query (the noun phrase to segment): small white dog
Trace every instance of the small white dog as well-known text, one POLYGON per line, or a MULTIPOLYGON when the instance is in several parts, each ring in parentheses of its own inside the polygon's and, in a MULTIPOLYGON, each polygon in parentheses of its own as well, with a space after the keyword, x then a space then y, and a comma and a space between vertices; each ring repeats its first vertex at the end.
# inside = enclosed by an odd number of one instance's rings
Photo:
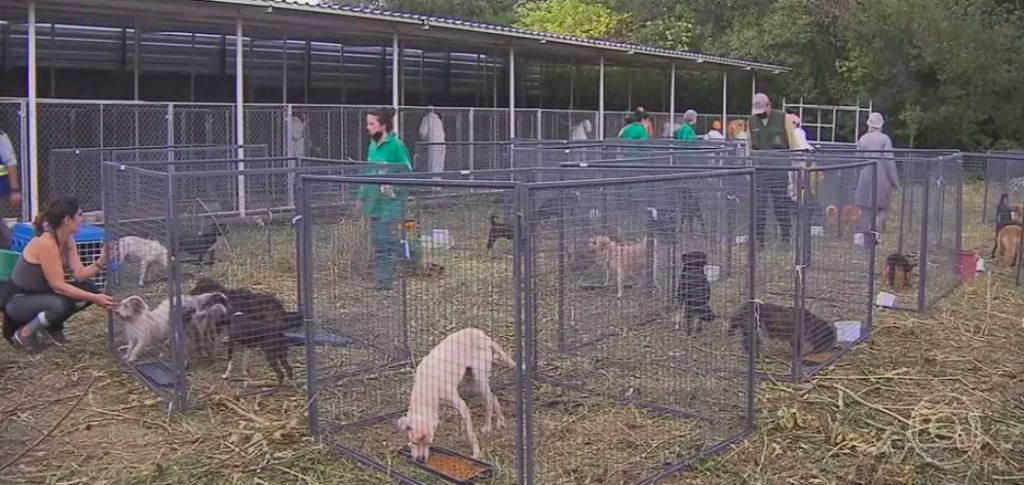
MULTIPOLYGON (((597 256, 598 263, 605 269, 606 277, 604 282, 605 286, 609 284, 612 272, 616 274, 617 288, 617 297, 621 298, 624 293, 624 282, 627 275, 631 273, 637 273, 645 268, 647 261, 647 249, 648 238, 644 237, 640 242, 624 243, 617 243, 607 236, 600 235, 589 238, 588 249, 597 256)), ((653 268, 655 286, 658 287, 657 270, 657 260, 655 256, 653 268)), ((655 250, 658 242, 654 240, 655 250)))
POLYGON ((495 358, 508 367, 515 368, 515 363, 491 338, 479 329, 467 328, 447 336, 422 359, 416 369, 408 413, 397 421, 399 431, 407 437, 413 460, 426 461, 429 456, 429 449, 439 422, 440 405, 443 401, 458 411, 465 425, 467 437, 472 447, 472 458, 480 458, 480 446, 474 431, 468 406, 459 394, 458 387, 463 378, 471 375, 481 396, 485 399, 485 423, 481 430, 484 434, 491 430, 492 413, 497 413, 497 425, 500 429, 506 425, 498 399, 491 392, 489 381, 492 363, 495 358))
MULTIPOLYGON (((120 349, 126 349, 125 355, 130 363, 138 359, 139 355, 155 342, 165 340, 170 336, 172 329, 170 314, 171 308, 171 299, 166 299, 157 307, 151 310, 147 303, 141 297, 133 295, 119 302, 114 311, 115 315, 125 321, 125 330, 128 344, 120 349)), ((194 296, 182 295, 182 303, 186 317, 193 320, 195 315, 214 305, 228 306, 227 298, 221 293, 208 293, 194 296)), ((191 322, 186 320, 186 325, 191 326, 191 322)))
POLYGON ((138 286, 143 286, 145 279, 147 268, 152 264, 160 264, 166 269, 170 260, 169 253, 166 247, 158 241, 134 236, 125 236, 115 241, 114 253, 116 259, 121 261, 130 260, 135 260, 139 262, 139 273, 138 286))

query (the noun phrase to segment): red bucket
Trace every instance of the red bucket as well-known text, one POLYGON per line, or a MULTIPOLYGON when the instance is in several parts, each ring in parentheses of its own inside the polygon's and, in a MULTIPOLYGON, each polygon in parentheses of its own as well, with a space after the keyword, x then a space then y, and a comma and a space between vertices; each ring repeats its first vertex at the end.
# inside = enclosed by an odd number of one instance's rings
POLYGON ((977 272, 977 267, 979 259, 979 254, 975 251, 969 251, 965 250, 960 253, 961 273, 961 282, 968 282, 976 276, 977 272))

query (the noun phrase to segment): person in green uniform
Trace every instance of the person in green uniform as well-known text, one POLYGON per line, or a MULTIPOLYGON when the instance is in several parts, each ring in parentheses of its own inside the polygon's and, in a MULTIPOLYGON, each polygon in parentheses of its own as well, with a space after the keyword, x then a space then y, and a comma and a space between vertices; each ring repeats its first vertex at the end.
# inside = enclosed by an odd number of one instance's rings
MULTIPOLYGON (((375 273, 377 290, 390 290, 396 277, 397 268, 402 256, 402 250, 399 232, 401 224, 404 220, 405 207, 409 188, 389 185, 365 184, 360 186, 357 195, 356 210, 369 219, 371 240, 375 257, 375 273)), ((408 172, 412 170, 410 159, 406 146, 393 131, 395 111, 389 107, 371 109, 366 118, 366 127, 371 137, 366 161, 382 166, 363 169, 363 174, 408 172)))
POLYGON ((641 115, 646 113, 641 112, 639 113, 633 113, 627 116, 626 119, 627 125, 619 132, 619 137, 625 139, 631 139, 644 140, 649 138, 647 129, 643 123, 643 119, 641 115))
POLYGON ((677 129, 673 135, 674 139, 679 140, 694 141, 698 139, 695 131, 693 127, 697 120, 697 112, 691 109, 686 111, 683 116, 683 124, 677 129))

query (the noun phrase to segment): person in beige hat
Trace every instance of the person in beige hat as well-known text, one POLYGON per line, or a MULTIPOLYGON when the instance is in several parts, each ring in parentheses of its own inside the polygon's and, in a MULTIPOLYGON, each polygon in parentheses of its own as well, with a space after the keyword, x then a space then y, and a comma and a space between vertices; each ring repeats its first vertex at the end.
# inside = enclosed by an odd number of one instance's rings
MULTIPOLYGON (((792 217, 797 205, 790 196, 790 173, 783 171, 768 171, 757 175, 757 207, 755 221, 755 233, 759 249, 764 249, 767 212, 767 208, 772 207, 784 243, 788 245, 791 240, 792 217)), ((757 151, 799 149, 792 122, 783 111, 772 109, 768 96, 763 93, 756 93, 752 103, 752 113, 747 122, 747 139, 746 150, 748 155, 757 151)))

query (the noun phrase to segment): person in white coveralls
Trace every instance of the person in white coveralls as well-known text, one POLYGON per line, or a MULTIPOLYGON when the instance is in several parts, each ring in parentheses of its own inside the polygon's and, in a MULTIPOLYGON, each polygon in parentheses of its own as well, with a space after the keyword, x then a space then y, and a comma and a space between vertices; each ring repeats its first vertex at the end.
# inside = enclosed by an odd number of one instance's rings
POLYGON ((445 133, 442 121, 438 115, 432 110, 423 117, 419 130, 420 140, 430 143, 427 149, 428 164, 430 172, 442 172, 445 168, 446 146, 444 145, 445 139, 445 133))

